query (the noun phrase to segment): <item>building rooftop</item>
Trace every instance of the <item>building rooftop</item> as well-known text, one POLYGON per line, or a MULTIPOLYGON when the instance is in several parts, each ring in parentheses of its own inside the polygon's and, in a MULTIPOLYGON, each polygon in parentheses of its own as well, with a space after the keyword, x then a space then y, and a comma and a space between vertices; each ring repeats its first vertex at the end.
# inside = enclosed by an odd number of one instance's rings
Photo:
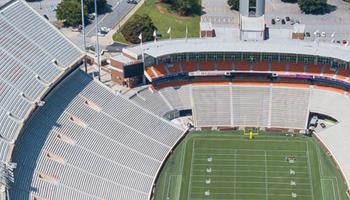
POLYGON ((240 16, 241 20, 241 30, 246 31, 264 31, 265 29, 265 21, 264 16, 258 17, 252 17, 240 16))
POLYGON ((142 49, 144 49, 144 53, 154 57, 158 57, 171 54, 195 52, 258 52, 277 53, 300 54, 310 55, 335 58, 349 62, 350 62, 350 47, 338 44, 322 42, 299 41, 288 39, 278 38, 280 39, 273 39, 257 42, 232 41, 228 40, 219 40, 216 38, 202 38, 198 39, 193 38, 189 39, 182 39, 158 41, 157 43, 151 42, 145 43, 141 46, 139 45, 122 50, 127 54, 136 58, 140 59, 142 53, 142 49))

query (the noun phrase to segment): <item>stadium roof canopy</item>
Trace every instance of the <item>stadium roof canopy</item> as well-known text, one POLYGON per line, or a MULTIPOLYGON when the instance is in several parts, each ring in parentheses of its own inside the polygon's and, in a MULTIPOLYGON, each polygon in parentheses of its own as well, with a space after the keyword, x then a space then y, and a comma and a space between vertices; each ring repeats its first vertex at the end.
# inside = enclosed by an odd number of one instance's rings
POLYGON ((310 42, 286 39, 274 39, 258 42, 247 42, 235 40, 236 41, 228 40, 219 40, 215 38, 202 38, 196 39, 193 38, 189 39, 183 39, 171 40, 157 41, 157 43, 151 42, 143 44, 141 49, 141 45, 135 46, 124 50, 125 53, 135 57, 141 57, 143 47, 144 53, 154 57, 159 57, 172 54, 196 52, 257 52, 276 53, 299 54, 311 55, 318 56, 336 58, 348 62, 350 61, 350 47, 337 44, 318 42, 310 42))

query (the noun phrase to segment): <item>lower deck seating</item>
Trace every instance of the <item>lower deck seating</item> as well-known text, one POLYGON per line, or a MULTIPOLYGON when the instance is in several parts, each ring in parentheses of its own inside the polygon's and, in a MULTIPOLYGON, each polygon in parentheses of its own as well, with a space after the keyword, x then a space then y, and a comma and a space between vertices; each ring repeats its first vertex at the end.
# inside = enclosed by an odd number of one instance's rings
POLYGON ((309 108, 308 109, 309 103, 309 96, 310 92, 308 88, 279 88, 272 87, 271 95, 271 127, 279 127, 292 128, 305 129, 308 118, 309 108))
POLYGON ((193 118, 195 125, 200 127, 241 126, 266 127, 304 129, 306 128, 309 110, 308 108, 309 102, 309 88, 291 88, 279 86, 260 86, 238 85, 194 85, 189 92, 193 102, 193 118))
POLYGON ((200 127, 221 126, 229 126, 232 124, 231 119, 231 107, 229 103, 231 96, 230 88, 221 86, 204 86, 206 87, 198 86, 193 86, 192 91, 192 96, 194 104, 193 111, 193 116, 196 126, 200 127))

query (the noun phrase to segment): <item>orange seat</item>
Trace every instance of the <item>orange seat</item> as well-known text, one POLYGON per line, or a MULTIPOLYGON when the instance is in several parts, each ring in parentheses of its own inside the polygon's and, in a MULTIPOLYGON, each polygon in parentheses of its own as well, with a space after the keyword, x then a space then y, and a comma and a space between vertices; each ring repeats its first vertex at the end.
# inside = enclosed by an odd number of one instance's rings
POLYGON ((288 71, 291 72, 299 72, 303 73, 305 71, 304 68, 304 63, 289 63, 288 67, 288 71))
POLYGON ((288 63, 284 62, 273 61, 271 67, 271 71, 286 72, 286 64, 288 63))
POLYGON ((176 86, 180 86, 189 84, 190 83, 186 80, 182 80, 184 81, 178 80, 180 81, 174 81, 168 82, 158 83, 154 85, 156 89, 159 89, 167 87, 176 86))
POLYGON ((146 72, 151 78, 155 78, 156 76, 153 72, 151 68, 152 67, 148 67, 146 68, 146 72))
POLYGON ((323 65, 323 75, 328 76, 332 76, 332 78, 335 74, 335 72, 331 70, 331 67, 328 63, 327 65, 323 65))
POLYGON ((200 70, 203 71, 214 71, 215 69, 215 62, 213 61, 202 61, 204 62, 200 62, 200 70))
POLYGON ((167 67, 169 72, 173 74, 179 73, 181 70, 180 71, 180 66, 179 65, 181 64, 177 63, 173 63, 175 64, 167 65, 167 67))
POLYGON ((197 71, 196 66, 196 62, 192 61, 188 61, 190 62, 185 62, 183 66, 183 69, 186 73, 187 72, 197 71))
POLYGON ((269 71, 269 65, 268 61, 258 61, 260 62, 255 62, 253 65, 253 70, 256 71, 269 71))
POLYGON ((350 70, 348 69, 346 69, 342 67, 338 69, 337 74, 337 78, 342 79, 343 79, 343 80, 348 78, 350 75, 350 70))
POLYGON ((249 65, 248 61, 244 61, 246 60, 242 61, 236 61, 235 64, 235 70, 238 71, 249 71, 250 69, 249 70, 249 65))
POLYGON ((217 62, 217 66, 218 70, 226 71, 230 71, 232 70, 232 66, 233 62, 231 61, 219 61, 221 62, 217 62))
POLYGON ((166 67, 162 64, 158 64, 160 65, 155 65, 154 67, 157 71, 158 75, 162 76, 167 74, 165 68, 166 67))
POLYGON ((156 77, 160 77, 165 75, 161 73, 157 68, 153 67, 151 68, 154 73, 156 77))
POLYGON ((318 64, 317 65, 313 64, 308 64, 307 67, 307 72, 310 73, 315 74, 319 74, 321 73, 322 65, 318 64))

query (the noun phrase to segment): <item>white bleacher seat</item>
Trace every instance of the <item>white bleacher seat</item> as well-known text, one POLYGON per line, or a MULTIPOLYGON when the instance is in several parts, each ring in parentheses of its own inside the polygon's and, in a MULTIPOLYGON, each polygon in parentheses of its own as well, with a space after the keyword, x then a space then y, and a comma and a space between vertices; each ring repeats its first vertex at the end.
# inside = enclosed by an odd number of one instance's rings
POLYGON ((31 187, 37 188, 33 194, 39 197, 50 199, 54 198, 61 199, 69 194, 78 199, 106 199, 147 200, 159 169, 170 150, 184 134, 185 130, 173 124, 145 109, 135 104, 123 96, 115 95, 104 86, 94 81, 86 74, 78 70, 68 77, 47 96, 45 105, 39 108, 35 114, 30 118, 24 127, 13 154, 13 160, 18 163, 20 171, 15 170, 15 176, 22 176, 12 186, 13 190, 10 190, 10 196, 15 192, 23 193, 13 195, 21 200, 23 196, 28 195, 31 187), (85 103, 86 98, 101 108, 97 110, 85 103), (47 175, 53 180, 38 178, 40 173, 47 175), (71 120, 71 116, 76 117, 83 125, 71 120), (56 156, 50 158, 46 155, 47 151, 56 156))

